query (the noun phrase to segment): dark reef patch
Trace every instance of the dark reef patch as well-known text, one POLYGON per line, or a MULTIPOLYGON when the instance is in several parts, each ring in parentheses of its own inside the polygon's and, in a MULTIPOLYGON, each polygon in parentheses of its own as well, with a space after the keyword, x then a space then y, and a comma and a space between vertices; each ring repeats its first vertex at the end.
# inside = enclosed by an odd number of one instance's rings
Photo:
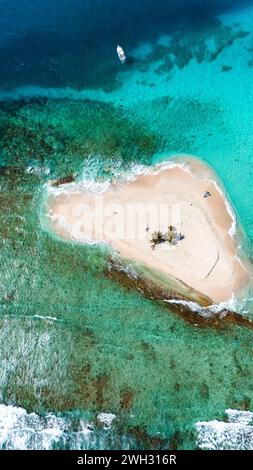
POLYGON ((58 187, 65 184, 68 184, 75 181, 75 175, 68 175, 66 176, 61 178, 57 180, 51 182, 51 185, 54 187, 58 187))
POLYGON ((229 72, 234 68, 232 66, 228 65, 223 65, 222 68, 222 72, 229 72))
MULTIPOLYGON (((178 2, 171 0, 144 0, 140 2, 133 0, 106 0, 101 8, 101 0, 89 0, 85 2, 77 0, 53 1, 45 0, 42 8, 38 1, 23 0, 19 3, 2 0, 1 21, 1 40, 0 55, 1 67, 0 88, 10 89, 30 84, 44 87, 99 88, 110 91, 120 86, 117 76, 122 67, 116 53, 116 46, 118 42, 124 46, 127 55, 142 41, 153 42, 163 34, 171 34, 173 38, 172 49, 176 65, 181 68, 187 64, 191 57, 191 43, 194 56, 200 61, 204 60, 205 50, 203 43, 204 30, 208 31, 208 36, 216 36, 218 44, 213 58, 235 39, 235 34, 221 27, 218 15, 231 9, 248 5, 251 0, 182 0, 178 2)), ((246 33, 238 31, 236 37, 243 38, 246 33)), ((132 62, 131 57, 125 67, 136 66, 132 62)))
POLYGON ((181 29, 170 32, 170 39, 167 45, 159 44, 155 44, 151 52, 142 59, 135 63, 141 72, 143 67, 154 61, 162 61, 155 71, 158 75, 163 74, 169 74, 173 67, 181 69, 188 65, 193 58, 199 63, 215 61, 225 49, 233 45, 236 40, 240 40, 246 38, 250 33, 235 26, 232 27, 225 25, 217 19, 215 22, 200 29, 194 30, 186 30, 183 35, 181 29))
POLYGON ((201 386, 200 393, 201 397, 205 399, 208 399, 209 397, 209 388, 207 384, 205 383, 204 382, 201 386))
MULTIPOLYGON (((245 317, 235 312, 230 311, 225 308, 218 313, 202 315, 198 312, 192 310, 189 305, 184 304, 166 303, 169 300, 181 300, 192 301, 193 297, 187 295, 172 288, 168 288, 167 290, 148 279, 141 276, 133 276, 125 269, 114 261, 110 260, 108 264, 107 276, 111 279, 116 281, 126 289, 130 290, 134 289, 153 301, 157 301, 162 302, 165 309, 167 308, 172 312, 181 317, 186 321, 194 326, 214 328, 218 330, 222 330, 234 325, 243 326, 253 331, 253 322, 245 317)), ((196 295, 195 300, 197 302, 204 307, 209 307, 211 300, 200 294, 196 294, 192 289, 192 296, 196 295)), ((147 350, 147 346, 144 346, 144 350, 147 350)))
POLYGON ((152 345, 146 342, 141 342, 140 346, 143 352, 144 352, 145 358, 149 361, 155 361, 156 359, 156 354, 154 349, 152 345))
POLYGON ((122 410, 126 411, 130 409, 133 403, 134 398, 134 394, 133 390, 127 388, 121 391, 120 405, 122 410))
POLYGON ((197 151, 198 135, 209 137, 214 126, 219 126, 219 128, 225 128, 223 110, 214 102, 205 102, 195 99, 176 99, 168 95, 153 100, 147 103, 142 104, 142 108, 137 111, 144 119, 145 115, 153 116, 153 128, 159 144, 159 151, 166 151, 169 153, 186 153, 194 155, 197 151))
POLYGON ((2 165, 26 169, 31 166, 30 171, 36 173, 42 177, 52 177, 61 178, 81 171, 84 160, 93 155, 99 155, 110 158, 116 157, 123 161, 147 161, 157 149, 158 143, 155 134, 149 131, 142 122, 132 120, 121 110, 109 104, 86 100, 82 101, 60 100, 27 100, 19 102, 0 103, 0 152, 2 165))
POLYGON ((168 440, 167 439, 163 439, 159 436, 150 436, 146 430, 138 426, 132 428, 130 428, 129 433, 136 439, 139 444, 144 444, 146 450, 147 449, 153 449, 162 450, 168 442, 168 440))
POLYGON ((105 395, 106 391, 109 387, 109 380, 108 375, 104 374, 100 376, 99 376, 91 381, 91 388, 95 389, 94 390, 95 396, 95 403, 96 409, 103 411, 105 409, 107 409, 108 403, 106 400, 105 395))

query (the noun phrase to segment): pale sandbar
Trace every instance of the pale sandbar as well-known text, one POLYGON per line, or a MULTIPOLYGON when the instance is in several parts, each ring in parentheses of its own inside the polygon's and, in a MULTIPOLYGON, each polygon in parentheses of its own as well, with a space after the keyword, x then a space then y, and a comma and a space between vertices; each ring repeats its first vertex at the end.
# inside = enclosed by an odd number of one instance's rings
POLYGON ((152 269, 163 275, 181 282, 207 297, 214 303, 228 300, 248 283, 250 275, 244 261, 239 258, 237 242, 234 236, 236 223, 234 213, 213 171, 197 159, 187 159, 174 165, 160 165, 126 182, 114 182, 103 192, 99 194, 78 187, 72 184, 50 194, 48 200, 48 211, 51 227, 57 235, 65 239, 79 242, 102 241, 112 246, 122 257, 152 269), (167 242, 156 245, 154 250, 150 241, 153 232, 159 230, 165 233, 171 223, 175 227, 178 233, 184 236, 173 244, 167 242), (207 191, 209 196, 203 197, 207 191))

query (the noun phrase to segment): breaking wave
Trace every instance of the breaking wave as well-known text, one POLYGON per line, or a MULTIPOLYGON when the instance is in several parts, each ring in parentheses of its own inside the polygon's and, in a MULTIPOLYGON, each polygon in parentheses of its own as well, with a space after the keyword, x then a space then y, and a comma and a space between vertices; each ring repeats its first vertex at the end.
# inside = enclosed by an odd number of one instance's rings
MULTIPOLYGON (((81 173, 77 180, 73 182, 60 185, 56 187, 51 185, 50 183, 46 184, 46 187, 49 192, 55 194, 60 194, 68 191, 69 192, 83 191, 88 193, 101 194, 109 189, 112 183, 116 181, 122 183, 130 181, 133 181, 141 175, 155 175, 167 169, 176 167, 183 168, 187 171, 189 171, 186 164, 181 161, 177 162, 173 160, 169 161, 165 161, 155 165, 149 165, 137 163, 127 163, 120 159, 110 158, 112 159, 105 158, 101 155, 91 156, 85 160, 85 164, 81 173)), ((180 157, 176 155, 175 158, 180 157)))
POLYGON ((197 444, 200 449, 205 450, 253 450, 253 412, 247 411, 241 411, 228 409, 225 412, 227 416, 227 422, 215 420, 207 422, 196 422, 197 438, 197 444))
MULTIPOLYGON (((41 415, 34 413, 29 413, 23 408, 0 404, 0 450, 41 450, 64 449, 77 450, 81 449, 85 450, 106 448, 114 440, 113 423, 116 419, 116 415, 108 413, 100 413, 96 418, 94 423, 83 418, 77 417, 73 414, 66 414, 66 416, 58 416, 52 413, 41 415)), ((121 449, 128 449, 131 444, 129 438, 117 436, 117 444, 119 439, 121 449)))
POLYGON ((203 317, 208 318, 210 318, 217 314, 224 312, 224 310, 235 311, 236 311, 239 306, 239 302, 233 295, 230 300, 226 302, 222 302, 218 304, 214 304, 207 307, 204 307, 197 303, 198 302, 189 301, 174 299, 164 300, 164 302, 172 304, 178 304, 187 307, 192 311, 197 313, 203 317))

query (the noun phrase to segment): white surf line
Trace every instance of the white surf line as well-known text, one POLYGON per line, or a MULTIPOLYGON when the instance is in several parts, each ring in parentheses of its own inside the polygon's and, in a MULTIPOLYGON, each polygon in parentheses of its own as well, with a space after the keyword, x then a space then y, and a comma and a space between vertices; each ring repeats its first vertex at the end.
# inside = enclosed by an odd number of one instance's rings
POLYGON ((237 222, 235 213, 232 208, 229 202, 228 201, 226 196, 222 190, 219 186, 217 182, 217 181, 214 180, 212 181, 216 188, 223 198, 226 206, 227 211, 232 220, 232 223, 228 233, 231 236, 232 240, 236 234, 236 230, 237 222))
POLYGON ((228 418, 228 422, 215 420, 209 421, 200 421, 195 424, 197 432, 197 444, 200 449, 205 450, 253 450, 253 413, 250 411, 244 411, 229 409, 224 411, 228 418))
POLYGON ((51 450, 63 436, 67 436, 67 443, 71 445, 72 450, 78 446, 89 448, 90 440, 103 438, 105 432, 107 433, 111 428, 114 421, 117 417, 115 414, 108 412, 102 412, 95 416, 93 421, 81 417, 76 420, 75 416, 67 415, 57 415, 52 412, 40 414, 33 412, 29 412, 24 408, 3 404, 0 403, 0 450, 4 449, 11 450, 51 450), (102 424, 102 434, 99 436, 100 430, 102 424), (99 429, 96 425, 100 423, 99 429))
POLYGON ((34 318, 47 321, 57 321, 60 320, 56 317, 47 316, 39 315, 33 315, 32 318, 34 318))
MULTIPOLYGON (((66 183, 55 187, 50 181, 46 182, 44 186, 50 193, 58 195, 59 194, 67 194, 79 192, 84 192, 88 194, 100 195, 110 190, 112 183, 111 179, 106 179, 103 181, 97 181, 96 178, 85 178, 70 183, 66 183)), ((122 183, 136 180, 140 176, 158 175, 164 171, 175 168, 179 168, 188 173, 193 174, 187 166, 187 161, 186 164, 171 160, 152 165, 143 165, 135 164, 125 171, 119 172, 114 182, 122 183)), ((182 156, 175 155, 174 158, 178 158, 182 156)))
POLYGON ((236 310, 232 308, 235 307, 235 303, 236 301, 234 295, 232 295, 231 299, 227 300, 229 301, 222 302, 218 304, 213 304, 207 307, 202 306, 196 302, 176 299, 163 299, 164 302, 172 304, 177 304, 182 305, 187 307, 194 312, 198 313, 199 314, 204 317, 213 317, 214 314, 222 313, 224 310, 228 310, 232 312, 236 310))
POLYGON ((105 428, 108 429, 110 428, 113 422, 116 418, 116 415, 111 413, 105 413, 103 412, 97 415, 97 420, 104 425, 105 428))

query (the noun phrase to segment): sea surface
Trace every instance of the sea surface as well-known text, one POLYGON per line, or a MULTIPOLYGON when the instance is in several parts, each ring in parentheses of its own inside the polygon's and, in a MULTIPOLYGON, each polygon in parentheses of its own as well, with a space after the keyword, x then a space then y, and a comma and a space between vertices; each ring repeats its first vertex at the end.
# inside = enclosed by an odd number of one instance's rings
MULTIPOLYGON (((65 243, 54 238, 41 224, 42 201, 48 181, 75 174, 82 184, 106 184, 113 178, 126 178, 155 163, 172 159, 175 154, 195 155, 213 167, 219 177, 235 212, 238 224, 236 236, 250 260, 253 254, 253 0, 59 0, 0 0, 0 352, 0 449, 144 449, 253 448, 251 419, 253 410, 253 380, 252 329, 236 323, 217 328, 216 322, 205 325, 197 322, 198 310, 194 305, 196 323, 179 316, 162 301, 155 301, 110 276, 106 247, 65 243), (128 63, 121 65, 116 52, 117 43, 124 47, 128 63)), ((230 298, 229 307, 246 318, 253 319, 253 294, 249 290, 242 299, 230 298)))

